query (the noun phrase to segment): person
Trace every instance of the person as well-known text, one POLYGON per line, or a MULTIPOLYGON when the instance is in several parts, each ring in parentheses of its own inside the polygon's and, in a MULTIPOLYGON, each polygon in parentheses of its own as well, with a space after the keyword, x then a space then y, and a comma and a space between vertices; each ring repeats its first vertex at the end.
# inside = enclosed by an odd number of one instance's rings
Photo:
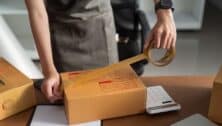
MULTIPOLYGON (((41 86, 41 90, 46 97, 50 102, 54 102, 57 100, 62 99, 62 93, 59 89, 60 81, 59 73, 67 71, 90 69, 104 66, 118 61, 117 52, 117 45, 115 41, 115 30, 112 9, 110 4, 110 0, 25 0, 26 5, 28 10, 30 23, 33 35, 40 59, 42 70, 44 75, 44 79, 41 86)), ((144 47, 146 48, 151 40, 154 40, 157 48, 167 48, 174 47, 176 42, 176 29, 171 8, 165 8, 156 10, 157 19, 158 20, 146 40, 144 47)), ((160 0, 154 0, 155 4, 160 3, 160 0)))

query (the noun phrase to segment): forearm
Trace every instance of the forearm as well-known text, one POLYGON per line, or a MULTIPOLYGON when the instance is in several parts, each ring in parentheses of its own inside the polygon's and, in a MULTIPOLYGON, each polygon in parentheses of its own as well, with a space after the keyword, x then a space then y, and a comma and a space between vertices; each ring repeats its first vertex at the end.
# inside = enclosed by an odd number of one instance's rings
POLYGON ((51 44, 49 27, 48 18, 44 5, 43 1, 30 0, 26 0, 26 4, 28 9, 30 21, 30 23, 32 30, 33 36, 35 40, 36 45, 40 59, 40 62, 43 70, 43 74, 46 76, 50 76, 50 74, 54 74, 56 71, 53 61, 52 55, 52 51, 51 44))
MULTIPOLYGON (((159 9, 158 11, 157 9, 156 15, 158 20, 163 20, 167 18, 167 19, 171 18, 169 19, 173 19, 173 17, 172 10, 170 9, 159 9)), ((154 2, 154 4, 156 4, 161 0, 153 0, 154 2)))

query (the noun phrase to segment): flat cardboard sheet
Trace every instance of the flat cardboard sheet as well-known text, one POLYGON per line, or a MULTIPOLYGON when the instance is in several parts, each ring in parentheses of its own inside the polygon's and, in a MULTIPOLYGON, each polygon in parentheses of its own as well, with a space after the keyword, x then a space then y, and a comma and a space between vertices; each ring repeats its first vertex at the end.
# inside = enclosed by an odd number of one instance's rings
POLYGON ((215 124, 209 120, 205 117, 199 114, 195 114, 191 116, 186 118, 185 119, 178 122, 170 126, 219 126, 215 124))
POLYGON ((84 123, 72 125, 68 125, 68 123, 66 119, 64 110, 64 106, 45 105, 44 105, 41 105, 37 106, 31 122, 30 126, 101 126, 101 122, 100 120, 91 122, 84 123))

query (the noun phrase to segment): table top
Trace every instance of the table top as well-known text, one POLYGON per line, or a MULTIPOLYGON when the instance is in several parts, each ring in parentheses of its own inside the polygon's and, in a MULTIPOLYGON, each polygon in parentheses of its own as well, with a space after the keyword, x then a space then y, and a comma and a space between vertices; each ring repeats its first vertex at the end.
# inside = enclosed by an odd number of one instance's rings
MULTIPOLYGON (((124 117, 111 119, 103 120, 103 126, 150 126, 148 125, 155 126, 168 126, 173 123, 185 118, 196 113, 199 113, 205 116, 207 116, 210 98, 211 91, 213 84, 214 76, 166 76, 164 77, 142 77, 143 82, 147 86, 162 85, 165 89, 170 95, 176 101, 181 104, 182 109, 177 112, 171 112, 155 115, 149 115, 145 113, 124 117)), ((34 108, 25 111, 1 121, 0 122, 0 126, 12 126, 16 124, 16 126, 25 126, 29 124, 34 110, 34 108)), ((37 95, 38 103, 46 103, 46 101, 41 93, 37 90, 37 95)))

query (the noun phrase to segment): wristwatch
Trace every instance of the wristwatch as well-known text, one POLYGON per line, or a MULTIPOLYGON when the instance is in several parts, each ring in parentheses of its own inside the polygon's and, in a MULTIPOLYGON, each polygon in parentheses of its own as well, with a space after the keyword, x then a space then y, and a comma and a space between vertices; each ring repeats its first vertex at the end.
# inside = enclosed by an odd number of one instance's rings
POLYGON ((172 0, 160 0, 157 4, 156 2, 155 8, 155 12, 159 9, 172 9, 170 10, 174 11, 173 4, 172 0))

